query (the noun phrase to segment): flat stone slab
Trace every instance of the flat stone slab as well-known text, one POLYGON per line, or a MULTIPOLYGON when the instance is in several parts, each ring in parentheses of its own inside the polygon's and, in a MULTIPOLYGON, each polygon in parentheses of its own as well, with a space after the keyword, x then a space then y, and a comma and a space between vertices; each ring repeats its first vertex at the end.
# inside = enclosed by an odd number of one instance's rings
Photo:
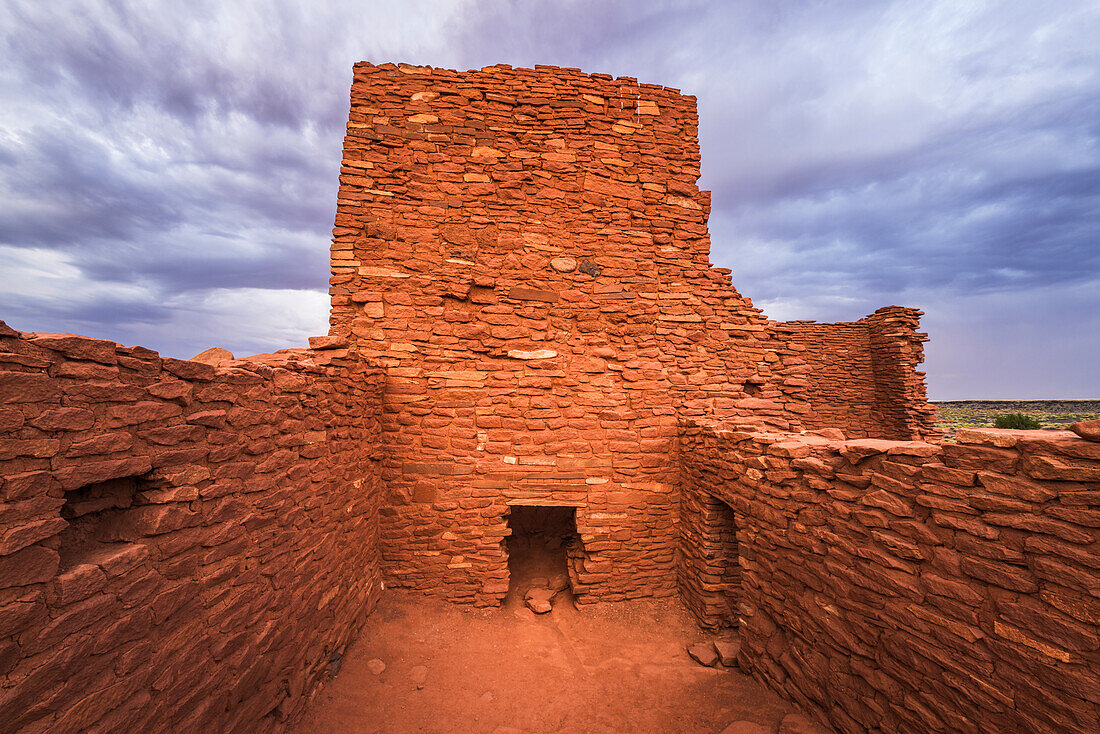
POLYGON ((533 611, 538 614, 544 614, 550 612, 552 609, 551 601, 555 593, 550 589, 544 588, 530 589, 525 596, 525 604, 533 611))
POLYGON ((740 640, 719 640, 712 643, 722 665, 726 667, 734 667, 737 663, 737 657, 739 653, 741 645, 740 640))
POLYGON ((702 642, 691 645, 687 649, 688 654, 699 663, 707 667, 713 667, 719 662, 719 655, 712 643, 702 642))
POLYGON ((522 360, 532 360, 549 359, 557 356, 557 352, 553 350, 547 350, 508 350, 506 355, 510 358, 522 360))

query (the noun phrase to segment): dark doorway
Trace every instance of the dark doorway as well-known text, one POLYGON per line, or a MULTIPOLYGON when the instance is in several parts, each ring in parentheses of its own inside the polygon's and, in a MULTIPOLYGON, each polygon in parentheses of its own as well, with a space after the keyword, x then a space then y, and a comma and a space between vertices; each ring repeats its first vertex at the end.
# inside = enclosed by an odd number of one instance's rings
POLYGON ((530 591, 548 588, 555 605, 564 598, 571 601, 570 583, 567 566, 567 550, 576 540, 575 508, 559 506, 512 506, 507 520, 512 534, 505 539, 508 553, 509 589, 505 604, 522 604, 530 591))
POLYGON ((738 548, 736 515, 734 509, 722 501, 712 497, 711 504, 714 514, 710 521, 712 554, 711 569, 716 578, 715 591, 718 597, 717 604, 720 627, 737 627, 739 618, 738 605, 740 597, 740 566, 738 548))
POLYGON ((677 576, 681 598, 705 629, 716 629, 738 626, 741 583, 737 532, 738 520, 735 510, 721 500, 699 491, 688 485, 681 494, 680 509, 680 524, 681 540, 677 576))

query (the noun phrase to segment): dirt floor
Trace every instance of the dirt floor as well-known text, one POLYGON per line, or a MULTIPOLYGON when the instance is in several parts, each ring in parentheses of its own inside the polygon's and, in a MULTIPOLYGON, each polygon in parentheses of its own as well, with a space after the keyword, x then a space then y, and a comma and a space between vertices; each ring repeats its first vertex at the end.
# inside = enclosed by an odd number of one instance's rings
POLYGON ((353 734, 363 732, 447 732, 504 734, 566 732, 722 732, 732 721, 749 720, 776 732, 781 718, 798 710, 738 670, 702 667, 687 655, 687 645, 719 637, 701 630, 676 599, 644 600, 575 607, 568 590, 556 596, 550 613, 536 616, 522 602, 526 588, 564 567, 564 557, 556 547, 544 547, 542 537, 510 539, 512 590, 501 609, 474 609, 402 591, 387 591, 359 640, 348 651, 339 674, 323 687, 295 731, 299 734, 353 734))

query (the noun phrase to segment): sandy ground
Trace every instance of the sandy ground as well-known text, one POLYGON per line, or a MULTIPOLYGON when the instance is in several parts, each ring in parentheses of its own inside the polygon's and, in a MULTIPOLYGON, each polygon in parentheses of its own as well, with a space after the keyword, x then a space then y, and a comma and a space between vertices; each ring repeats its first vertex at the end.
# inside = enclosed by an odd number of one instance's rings
POLYGON ((784 715, 797 709, 739 671, 701 667, 686 654, 687 644, 717 637, 699 629, 677 599, 645 600, 574 607, 569 591, 555 598, 553 612, 538 617, 523 605, 522 595, 531 578, 551 572, 559 557, 545 554, 512 569, 513 589, 502 608, 478 610, 401 591, 387 591, 360 639, 350 649, 337 676, 323 687, 294 731, 300 734, 391 732, 482 732, 499 734, 569 732, 720 732, 734 720, 748 719, 775 731, 784 715), (378 675, 370 670, 370 661, 382 661, 386 668, 378 675))

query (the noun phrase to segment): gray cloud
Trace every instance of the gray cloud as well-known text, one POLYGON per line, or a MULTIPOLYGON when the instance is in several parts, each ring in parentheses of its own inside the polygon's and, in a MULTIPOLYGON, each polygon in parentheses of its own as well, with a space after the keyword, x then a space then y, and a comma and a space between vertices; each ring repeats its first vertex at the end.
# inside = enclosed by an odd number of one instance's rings
POLYGON ((335 205, 342 133, 353 61, 405 61, 464 69, 495 63, 568 65, 678 87, 699 98, 704 186, 714 190, 712 261, 733 268, 736 286, 777 318, 853 319, 889 302, 927 308, 929 385, 936 397, 1096 396, 1100 373, 1094 314, 1100 313, 1100 87, 1100 11, 1088 1, 1039 4, 716 2, 494 2, 142 3, 117 0, 49 4, 17 0, 0 7, 0 145, 0 315, 22 329, 77 331, 143 343, 181 357, 216 342, 242 353, 292 345, 326 329, 327 246, 335 205), (1049 369, 1007 371, 993 381, 981 371, 1021 348, 1057 356, 1060 364, 1092 364, 1051 381, 1049 369))
POLYGON ((155 228, 167 228, 184 220, 185 214, 177 203, 155 187, 155 178, 127 168, 133 160, 115 161, 106 143, 81 129, 68 126, 42 127, 27 131, 19 142, 0 143, 2 174, 0 184, 7 206, 0 210, 0 240, 8 244, 65 248, 83 246, 105 239, 126 241, 155 228))

